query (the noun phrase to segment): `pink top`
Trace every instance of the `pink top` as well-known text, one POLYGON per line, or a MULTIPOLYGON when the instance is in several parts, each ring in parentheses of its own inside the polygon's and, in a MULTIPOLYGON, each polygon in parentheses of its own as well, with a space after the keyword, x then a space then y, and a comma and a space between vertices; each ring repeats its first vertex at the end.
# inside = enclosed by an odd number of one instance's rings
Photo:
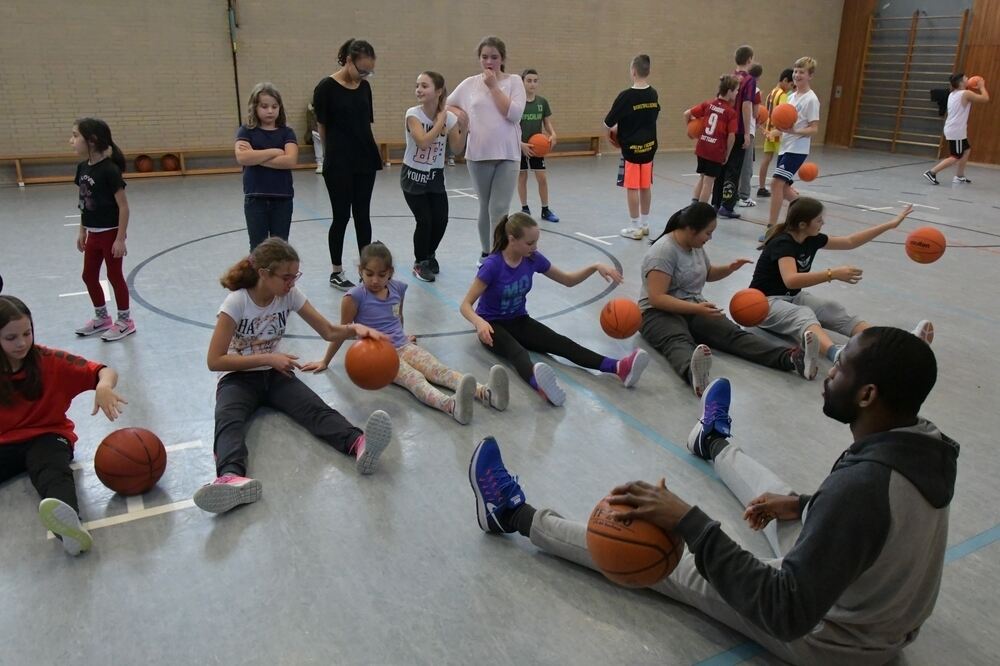
POLYGON ((521 141, 520 122, 526 102, 526 95, 523 82, 519 76, 509 75, 498 80, 499 89, 511 99, 506 116, 501 114, 481 74, 469 77, 462 81, 448 97, 447 104, 463 109, 469 118, 469 132, 465 156, 469 160, 519 160, 521 155, 521 141))

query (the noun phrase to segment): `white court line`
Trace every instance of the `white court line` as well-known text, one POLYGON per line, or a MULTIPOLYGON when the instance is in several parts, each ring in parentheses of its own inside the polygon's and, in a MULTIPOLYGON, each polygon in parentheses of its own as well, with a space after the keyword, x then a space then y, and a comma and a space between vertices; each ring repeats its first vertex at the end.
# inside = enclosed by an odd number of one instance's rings
POLYGON ((144 501, 142 495, 126 496, 126 505, 127 513, 134 513, 145 509, 144 501))
POLYGON ((78 227, 80 226, 79 223, 68 223, 63 225, 65 227, 78 227))
MULTIPOLYGON (((165 446, 165 450, 169 453, 181 450, 203 447, 201 439, 165 446)), ((92 460, 88 461, 71 463, 70 467, 74 470, 92 470, 94 465, 92 460)))
POLYGON ((895 207, 874 207, 859 205, 860 208, 871 211, 878 211, 891 210, 895 207))
POLYGON ((916 207, 926 208, 934 210, 942 210, 937 207, 910 202, 898 200, 898 203, 907 204, 916 207))
POLYGON ((680 175, 683 177, 699 176, 702 174, 694 173, 688 173, 680 175))
POLYGON ((80 218, 81 216, 81 214, 76 214, 72 215, 65 215, 64 217, 65 219, 76 218, 80 218))
MULTIPOLYGON (((102 279, 100 282, 104 296, 106 301, 111 297, 109 284, 107 280, 102 279)), ((59 298, 76 296, 85 295, 90 292, 84 291, 74 292, 60 294, 59 298)))
POLYGON ((454 197, 450 194, 448 198, 452 198, 465 197, 472 198, 478 200, 478 195, 469 193, 463 190, 468 190, 473 188, 462 188, 458 189, 452 189, 447 191, 455 193, 454 197))
MULTIPOLYGON (((580 236, 605 245, 611 246, 612 244, 607 242, 599 237, 595 237, 579 232, 575 232, 576 235, 580 236)), ((615 236, 607 236, 606 238, 612 238, 615 236)))
MULTIPOLYGON (((121 524, 162 514, 183 510, 194 506, 194 499, 186 499, 181 501, 150 508, 109 517, 83 523, 83 525, 88 531, 121 524)), ((48 535, 49 540, 55 538, 50 531, 48 535)))

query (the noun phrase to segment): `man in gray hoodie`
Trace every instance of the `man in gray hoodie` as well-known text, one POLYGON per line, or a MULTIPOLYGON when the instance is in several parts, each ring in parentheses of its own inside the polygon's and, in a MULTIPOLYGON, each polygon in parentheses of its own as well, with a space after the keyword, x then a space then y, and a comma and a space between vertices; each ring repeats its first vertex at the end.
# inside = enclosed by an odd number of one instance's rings
MULTIPOLYGON (((799 664, 883 664, 917 637, 920 626, 931 614, 939 589, 947 539, 949 506, 954 490, 959 446, 917 413, 936 380, 936 360, 929 346, 907 331, 875 326, 850 339, 824 383, 824 414, 850 426, 854 440, 815 493, 800 496, 731 441, 729 380, 716 379, 703 396, 703 414, 688 438, 690 452, 712 462, 720 477, 745 508, 744 517, 752 528, 764 530, 777 559, 761 560, 723 533, 720 524, 667 489, 664 483, 629 482, 613 489, 611 502, 633 507, 617 515, 623 520, 642 518, 682 537, 689 548, 671 575, 650 588, 698 609, 751 638, 782 659, 799 664)), ((488 437, 477 446, 470 465, 470 481, 476 495, 480 528, 492 533, 520 533, 547 552, 596 570, 586 547, 586 525, 528 505, 516 480, 504 468, 496 440, 488 437)))

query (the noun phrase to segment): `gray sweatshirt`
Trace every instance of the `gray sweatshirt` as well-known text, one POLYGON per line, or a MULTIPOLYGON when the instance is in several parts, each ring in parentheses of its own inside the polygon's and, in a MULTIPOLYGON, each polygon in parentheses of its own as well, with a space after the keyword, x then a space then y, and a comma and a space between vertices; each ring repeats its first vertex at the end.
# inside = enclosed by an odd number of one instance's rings
POLYGON ((769 566, 731 540, 718 523, 694 506, 676 528, 695 557, 697 569, 735 610, 766 632, 784 642, 802 638, 848 654, 857 650, 895 652, 914 640, 922 623, 931 613, 938 594, 947 539, 949 506, 954 491, 959 445, 941 433, 932 423, 921 418, 915 426, 874 434, 854 443, 839 459, 814 495, 801 497, 803 528, 794 546, 776 566, 769 566))

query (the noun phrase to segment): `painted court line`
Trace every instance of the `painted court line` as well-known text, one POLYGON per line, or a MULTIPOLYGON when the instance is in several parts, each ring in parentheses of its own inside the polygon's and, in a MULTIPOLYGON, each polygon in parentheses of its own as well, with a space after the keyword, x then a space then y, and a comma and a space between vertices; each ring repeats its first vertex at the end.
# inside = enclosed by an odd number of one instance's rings
POLYGON ((82 215, 78 213, 78 214, 69 215, 65 215, 64 218, 67 219, 76 218, 80 218, 81 216, 82 215))
MULTIPOLYGON (((107 280, 102 279, 100 282, 104 296, 106 301, 110 299, 110 289, 109 284, 107 280)), ((87 295, 89 293, 86 291, 81 291, 79 292, 73 292, 61 294, 60 293, 59 298, 67 297, 71 297, 83 295, 87 295)))
POLYGON ((878 211, 891 210, 895 207, 874 207, 859 205, 859 208, 866 210, 873 211, 878 211))
MULTIPOLYGON (((193 498, 184 500, 137 511, 131 512, 87 522, 83 524, 86 529, 90 531, 134 521, 167 513, 183 510, 194 506, 193 498)), ((49 531, 48 538, 53 539, 54 535, 49 531)))
MULTIPOLYGON (((897 201, 900 203, 914 206, 915 207, 925 208, 935 210, 940 210, 940 208, 932 206, 919 204, 900 200, 897 201)), ((906 194, 911 194, 910 192, 906 194)))
POLYGON ((575 232, 576 235, 583 237, 596 242, 601 243, 605 245, 611 246, 613 244, 601 239, 604 238, 612 238, 615 236, 595 237, 579 232, 575 232))
MULTIPOLYGON (((201 439, 165 446, 165 450, 169 453, 182 450, 202 447, 202 442, 201 439)), ((70 467, 74 470, 92 470, 94 465, 92 460, 89 461, 77 462, 71 463, 70 467)))

